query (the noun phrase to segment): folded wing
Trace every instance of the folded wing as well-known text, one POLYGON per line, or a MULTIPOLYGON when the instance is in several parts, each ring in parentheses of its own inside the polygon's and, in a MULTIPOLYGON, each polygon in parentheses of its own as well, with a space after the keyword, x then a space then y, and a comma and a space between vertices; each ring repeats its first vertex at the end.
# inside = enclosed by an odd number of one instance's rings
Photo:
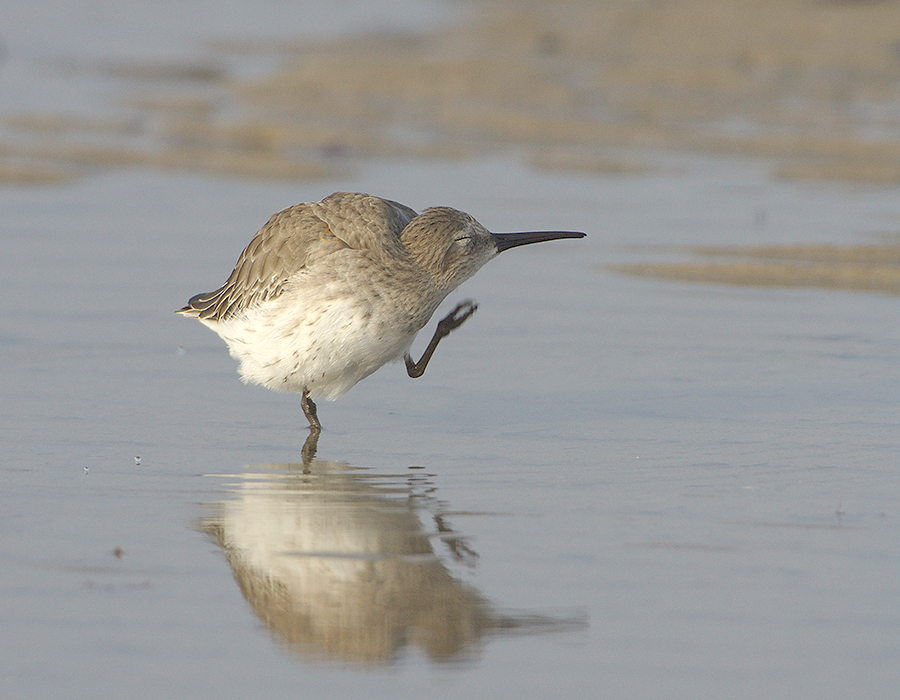
POLYGON ((357 193, 336 193, 319 202, 299 204, 275 214, 250 242, 240 256, 228 280, 218 289, 192 297, 179 313, 204 320, 222 321, 282 294, 292 277, 316 260, 347 248, 384 252, 387 248, 400 249, 399 233, 416 214, 414 210, 392 201, 357 193))

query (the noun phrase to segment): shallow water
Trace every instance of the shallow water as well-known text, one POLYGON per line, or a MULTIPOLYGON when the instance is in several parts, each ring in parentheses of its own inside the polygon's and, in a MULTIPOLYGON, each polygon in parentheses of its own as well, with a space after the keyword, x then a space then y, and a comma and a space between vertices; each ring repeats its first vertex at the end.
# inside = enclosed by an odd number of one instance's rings
POLYGON ((0 269, 0 467, 0 696, 5 697, 369 697, 890 698, 900 680, 900 481, 897 477, 900 411, 900 334, 896 296, 819 289, 745 288, 629 277, 609 265, 681 258, 680 246, 877 243, 900 227, 897 188, 773 182, 767 162, 648 154, 649 174, 615 177, 535 173, 510 156, 455 162, 353 161, 352 176, 298 186, 129 170, 100 172, 64 186, 0 188, 0 223, 5 263, 0 269), (223 343, 205 327, 173 314, 192 294, 220 285, 250 237, 274 211, 299 201, 319 199, 337 189, 370 191, 416 208, 442 203, 468 211, 493 231, 560 228, 588 231, 588 238, 519 249, 500 256, 448 299, 437 318, 463 297, 479 301, 479 312, 441 345, 424 378, 410 382, 402 366, 385 367, 335 403, 320 403, 323 430, 316 459, 303 465, 304 423, 298 399, 241 384, 223 343))
POLYGON ((3 535, 0 541, 4 697, 229 696, 314 692, 328 698, 361 691, 377 697, 609 696, 614 697, 888 697, 898 669, 898 481, 896 477, 900 333, 893 296, 816 290, 744 289, 647 280, 612 273, 604 265, 648 255, 631 244, 806 240, 857 243, 898 215, 893 191, 772 184, 736 162, 687 160, 676 173, 610 180, 537 176, 502 160, 456 165, 363 164, 357 181, 290 188, 131 172, 66 187, 0 190, 8 257, 0 281, 2 375, 3 535), (384 193, 419 208, 438 202, 465 208, 495 230, 560 226, 588 231, 590 237, 514 251, 492 262, 446 303, 470 296, 481 303, 478 313, 442 345, 425 377, 413 383, 399 366, 385 367, 336 403, 323 402, 319 458, 304 476, 300 451, 306 434, 297 398, 244 386, 218 337, 172 312, 192 293, 218 284, 251 234, 271 212, 295 200, 319 198, 338 186, 384 193), (247 579, 311 600, 329 594, 336 617, 306 618, 306 636, 269 619, 247 579), (458 602, 422 612, 421 582, 435 580, 458 602), (438 653, 428 645, 451 621, 469 630, 438 653), (354 621, 390 608, 396 626, 378 631, 354 621), (384 587, 359 592, 366 575, 334 571, 333 563, 376 576, 384 587), (757 208, 768 211, 766 229, 753 228, 757 208), (355 591, 343 599, 329 575, 355 591))

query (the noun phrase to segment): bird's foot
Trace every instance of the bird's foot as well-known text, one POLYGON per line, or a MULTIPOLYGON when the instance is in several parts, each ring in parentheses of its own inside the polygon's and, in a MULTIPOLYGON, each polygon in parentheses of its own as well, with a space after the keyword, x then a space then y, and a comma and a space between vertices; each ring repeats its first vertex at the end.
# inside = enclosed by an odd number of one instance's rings
POLYGON ((440 340, 457 328, 477 310, 477 304, 469 299, 461 302, 444 318, 439 322, 432 338, 423 355, 418 362, 414 362, 409 354, 405 354, 404 358, 408 374, 411 378, 417 378, 422 376, 440 340))
POLYGON ((471 300, 464 300, 458 304, 449 314, 438 323, 436 334, 445 337, 451 332, 463 324, 478 308, 477 303, 471 300))

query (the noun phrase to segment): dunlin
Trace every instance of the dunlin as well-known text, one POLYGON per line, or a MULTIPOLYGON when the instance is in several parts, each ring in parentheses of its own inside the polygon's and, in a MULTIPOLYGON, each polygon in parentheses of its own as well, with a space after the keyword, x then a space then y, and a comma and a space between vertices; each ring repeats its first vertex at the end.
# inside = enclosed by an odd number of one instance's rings
POLYGON ((320 202, 301 203, 275 214, 247 245, 226 283, 216 290, 194 296, 179 313, 198 319, 221 336, 240 365, 241 379, 276 390, 302 393, 301 406, 313 432, 321 430, 314 398, 336 399, 387 362, 404 359, 409 377, 421 377, 440 340, 461 325, 478 307, 465 300, 441 321, 418 363, 409 356, 410 345, 445 297, 496 255, 515 246, 565 238, 582 238, 585 233, 561 231, 492 234, 467 213, 446 207, 431 207, 420 213, 396 202, 360 193, 335 193, 320 202))

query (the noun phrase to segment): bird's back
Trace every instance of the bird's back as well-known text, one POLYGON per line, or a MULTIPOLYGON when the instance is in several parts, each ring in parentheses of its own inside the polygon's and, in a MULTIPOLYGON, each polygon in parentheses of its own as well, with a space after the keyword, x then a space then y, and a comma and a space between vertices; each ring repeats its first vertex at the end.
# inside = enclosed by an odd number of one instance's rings
POLYGON ((338 192, 320 201, 295 205, 273 215, 242 252, 231 275, 219 289, 194 296, 179 313, 208 322, 222 321, 282 294, 291 277, 319 259, 344 249, 366 250, 378 255, 404 254, 399 234, 416 214, 414 210, 396 202, 364 194, 338 192))

